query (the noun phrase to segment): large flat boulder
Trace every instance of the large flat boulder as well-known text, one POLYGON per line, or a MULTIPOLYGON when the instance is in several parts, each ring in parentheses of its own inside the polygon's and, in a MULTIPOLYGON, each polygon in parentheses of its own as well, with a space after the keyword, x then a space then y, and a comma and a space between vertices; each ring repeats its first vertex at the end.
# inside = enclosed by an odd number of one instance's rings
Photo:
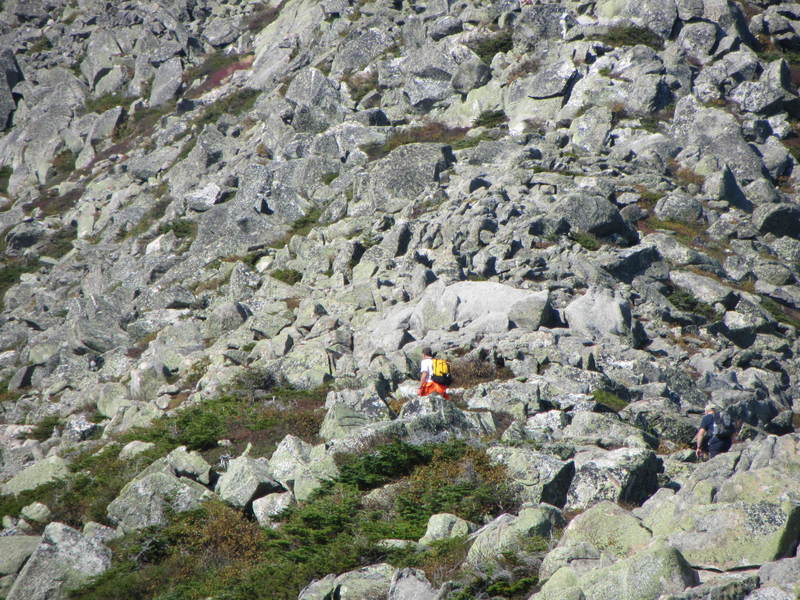
POLYGON ((96 538, 87 537, 75 530, 61 523, 53 522, 44 529, 41 541, 16 579, 7 596, 7 600, 62 600, 68 597, 69 592, 87 583, 91 578, 101 574, 111 566, 111 551, 96 538))

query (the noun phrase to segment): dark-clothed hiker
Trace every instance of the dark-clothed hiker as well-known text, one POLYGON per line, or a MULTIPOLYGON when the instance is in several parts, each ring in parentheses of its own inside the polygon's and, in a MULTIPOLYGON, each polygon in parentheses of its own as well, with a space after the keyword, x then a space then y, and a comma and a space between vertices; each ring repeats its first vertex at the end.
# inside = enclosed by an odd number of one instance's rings
POLYGON ((701 457, 706 454, 711 458, 730 449, 733 439, 733 427, 730 421, 730 417, 720 415, 715 405, 708 403, 705 407, 705 412, 695 438, 697 455, 701 457))

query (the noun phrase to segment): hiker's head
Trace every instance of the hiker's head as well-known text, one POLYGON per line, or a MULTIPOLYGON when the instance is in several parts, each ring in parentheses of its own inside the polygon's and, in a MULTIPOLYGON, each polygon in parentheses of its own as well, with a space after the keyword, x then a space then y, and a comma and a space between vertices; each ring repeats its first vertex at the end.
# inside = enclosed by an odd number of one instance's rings
POLYGON ((705 411, 707 414, 714 413, 718 410, 717 409, 715 405, 711 403, 705 405, 705 411))
POLYGON ((422 353, 423 357, 433 357, 434 355, 432 350, 431 347, 427 346, 422 348, 422 353))

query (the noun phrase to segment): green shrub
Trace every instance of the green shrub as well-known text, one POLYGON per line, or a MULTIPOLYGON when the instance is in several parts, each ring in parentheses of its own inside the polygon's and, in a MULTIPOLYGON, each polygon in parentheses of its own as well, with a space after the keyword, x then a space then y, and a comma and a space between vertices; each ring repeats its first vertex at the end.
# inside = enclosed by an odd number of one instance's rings
POLYGON ((247 29, 252 33, 257 33, 261 31, 270 24, 276 20, 283 6, 284 2, 282 2, 272 8, 269 4, 263 3, 256 4, 254 12, 249 17, 246 24, 247 29))
POLYGON ((410 474, 416 466, 429 463, 433 455, 429 448, 414 446, 399 441, 383 447, 372 453, 352 459, 344 464, 340 465, 340 481, 355 486, 361 490, 368 490, 384 484, 397 477, 410 474))
POLYGON ((785 324, 790 325, 800 330, 800 311, 794 310, 781 304, 771 298, 761 295, 761 306, 766 310, 778 321, 785 324))
POLYGON ((630 25, 632 26, 615 26, 609 29, 607 34, 597 36, 593 38, 614 47, 636 45, 645 45, 657 50, 663 50, 663 40, 656 34, 647 28, 630 25))
POLYGON ((124 239, 130 237, 138 237, 145 233, 153 224, 157 220, 164 216, 167 208, 173 199, 167 195, 156 199, 143 215, 136 225, 126 231, 120 231, 120 237, 124 239))
POLYGON ((508 118, 503 110, 496 110, 492 111, 483 111, 474 122, 474 127, 483 127, 490 128, 499 126, 508 121, 508 118))
POLYGON ((600 389, 596 389, 592 394, 594 400, 617 413, 629 404, 617 395, 606 390, 600 389))
POLYGON ((587 232, 575 231, 571 233, 571 238, 584 248, 590 251, 595 251, 599 249, 601 245, 600 240, 594 235, 587 232))
POLYGON ((432 142, 453 145, 464 140, 469 128, 453 128, 438 122, 430 122, 423 125, 413 127, 399 131, 395 131, 383 144, 366 145, 361 148, 368 156, 370 160, 377 160, 386 156, 393 150, 403 145, 414 143, 432 142))
POLYGON ((85 103, 85 109, 87 113, 102 113, 113 108, 130 104, 134 99, 133 97, 125 96, 114 92, 110 92, 98 97, 87 99, 85 103))
POLYGON ((198 123, 201 127, 207 124, 214 124, 225 114, 237 116, 251 109, 260 94, 259 90, 248 88, 244 88, 228 95, 218 100, 209 106, 198 120, 198 123))
MULTIPOLYGON (((113 567, 72 597, 87 600, 108 600, 136 598, 182 599, 221 598, 228 600, 262 599, 267 600, 296 599, 300 589, 313 579, 385 560, 397 566, 416 564, 431 571, 458 570, 468 546, 462 538, 435 543, 427 553, 382 550, 376 542, 386 537, 418 538, 423 532, 432 507, 450 508, 465 518, 495 514, 515 507, 503 504, 505 472, 499 467, 491 465, 485 453, 458 441, 421 451, 432 456, 429 463, 415 468, 408 480, 407 502, 417 492, 422 501, 410 523, 395 510, 384 511, 365 508, 362 491, 355 485, 339 481, 326 484, 307 501, 290 507, 280 516, 281 526, 276 529, 260 529, 241 513, 218 502, 208 503, 200 510, 174 515, 166 527, 147 529, 113 542, 113 567), (446 488, 441 501, 434 501, 436 489, 446 488), (461 497, 456 500, 456 486, 461 497)), ((407 470, 408 464, 404 457, 389 467, 380 459, 369 464, 380 471, 407 470)), ((414 450, 376 451, 375 456, 413 457, 414 450)), ((366 461, 358 471, 363 474, 370 468, 366 461)))
POLYGON ((294 285, 302 280, 302 273, 293 269, 275 269, 270 274, 272 277, 289 285, 294 285))
POLYGON ((48 180, 48 184, 52 185, 57 182, 66 179, 74 171, 77 157, 71 150, 66 149, 54 157, 51 169, 52 171, 49 175, 48 180))
POLYGON ((8 191, 8 186, 10 178, 13 174, 13 170, 11 166, 7 165, 0 167, 0 194, 6 194, 8 191))
POLYGON ((712 306, 704 302, 698 300, 695 296, 685 289, 680 288, 676 288, 666 297, 674 306, 680 310, 700 315, 710 321, 718 319, 719 315, 712 306))
POLYGON ((159 234, 165 234, 171 232, 179 239, 194 239, 197 231, 197 224, 192 221, 184 219, 179 219, 160 225, 158 230, 159 234))
POLYGON ((42 255, 54 258, 60 258, 67 254, 73 247, 73 243, 76 238, 77 230, 75 227, 64 227, 49 235, 41 246, 39 250, 42 255))
POLYGON ((48 51, 52 49, 52 43, 44 36, 40 36, 29 46, 26 52, 31 54, 43 52, 48 51))
POLYGON ((487 64, 491 64, 493 58, 497 53, 510 51, 513 47, 513 42, 511 32, 507 31, 502 31, 491 37, 484 39, 470 47, 479 57, 483 61, 487 64))

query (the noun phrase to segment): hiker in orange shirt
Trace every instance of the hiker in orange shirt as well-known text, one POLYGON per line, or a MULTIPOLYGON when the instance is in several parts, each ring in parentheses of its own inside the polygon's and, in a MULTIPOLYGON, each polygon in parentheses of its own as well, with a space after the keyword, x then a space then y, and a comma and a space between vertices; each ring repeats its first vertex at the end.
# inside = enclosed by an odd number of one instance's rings
POLYGON ((420 365, 420 379, 419 396, 426 396, 433 392, 437 393, 446 399, 450 399, 447 391, 447 387, 432 380, 433 374, 433 353, 430 347, 424 347, 422 351, 423 358, 420 365))

